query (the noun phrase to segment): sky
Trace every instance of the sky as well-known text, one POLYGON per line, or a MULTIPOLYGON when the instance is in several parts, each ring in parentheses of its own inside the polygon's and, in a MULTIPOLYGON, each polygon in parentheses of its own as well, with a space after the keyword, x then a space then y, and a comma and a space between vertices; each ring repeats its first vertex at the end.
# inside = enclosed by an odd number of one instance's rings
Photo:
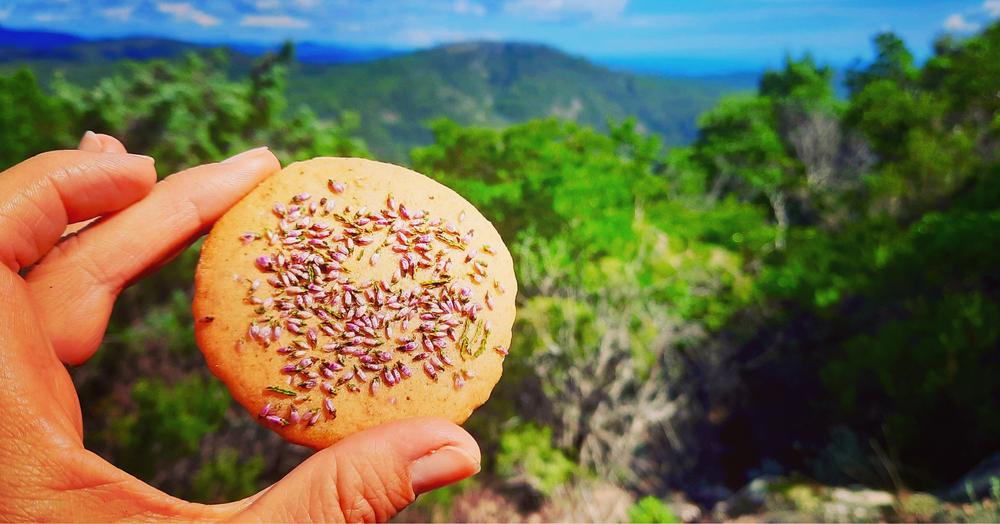
POLYGON ((900 34, 919 58, 927 57, 934 39, 945 32, 961 36, 976 31, 1000 15, 1000 0, 946 0, 942 1, 896 0, 717 0, 691 1, 669 0, 214 0, 210 1, 158 0, 0 0, 0 26, 69 32, 90 37, 153 35, 200 42, 280 42, 287 39, 358 46, 412 49, 465 40, 502 40, 540 42, 607 63, 621 62, 654 69, 659 65, 706 73, 757 69, 777 65, 786 54, 798 55, 807 50, 824 63, 840 67, 870 55, 872 35, 888 29, 900 34))

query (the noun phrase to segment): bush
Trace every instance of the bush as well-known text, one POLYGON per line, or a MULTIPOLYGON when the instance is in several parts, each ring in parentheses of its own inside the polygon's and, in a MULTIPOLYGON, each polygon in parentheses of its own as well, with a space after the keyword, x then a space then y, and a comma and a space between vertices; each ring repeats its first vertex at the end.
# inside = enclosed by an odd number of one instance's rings
POLYGON ((241 457, 238 450, 230 447, 226 447, 219 450, 210 461, 204 463, 194 476, 191 483, 191 499, 195 501, 210 503, 228 502, 246 497, 256 492, 258 488, 258 480, 264 468, 264 459, 257 453, 248 460, 241 457))
POLYGON ((133 411, 115 421, 112 425, 119 451, 116 455, 118 465, 139 475, 149 476, 161 465, 198 451, 201 438, 218 428, 231 401, 223 385, 216 380, 204 379, 198 375, 185 378, 170 386, 158 379, 141 378, 133 384, 131 397, 136 406, 133 411))
POLYGON ((551 495, 556 488, 568 482, 579 470, 575 463, 552 445, 552 429, 528 423, 513 427, 504 432, 500 438, 500 451, 496 461, 497 472, 508 481, 523 482, 547 495, 551 495))
POLYGON ((632 523, 679 523, 680 521, 676 516, 670 506, 657 497, 649 495, 644 497, 628 509, 629 521, 632 523))

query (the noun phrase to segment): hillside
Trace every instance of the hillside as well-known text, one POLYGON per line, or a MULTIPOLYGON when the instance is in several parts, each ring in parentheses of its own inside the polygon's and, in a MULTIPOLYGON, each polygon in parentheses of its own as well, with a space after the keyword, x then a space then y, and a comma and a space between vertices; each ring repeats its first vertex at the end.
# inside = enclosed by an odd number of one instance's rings
MULTIPOLYGON (((287 93, 292 108, 305 104, 322 117, 333 117, 344 111, 354 111, 362 117, 359 134, 378 157, 404 162, 411 147, 431 142, 428 121, 445 116, 465 125, 496 127, 540 117, 557 116, 599 127, 634 115, 646 130, 661 135, 668 144, 685 144, 694 137, 696 116, 711 106, 725 93, 754 88, 757 75, 749 74, 710 79, 652 76, 612 70, 546 46, 520 43, 469 42, 387 57, 389 50, 365 50, 303 43, 299 48, 305 55, 291 69, 287 93)), ((173 59, 186 53, 207 51, 209 46, 166 39, 136 37, 88 41, 67 35, 20 32, 0 28, 0 75, 28 66, 44 83, 58 73, 82 85, 93 85, 101 78, 119 70, 126 60, 173 59)), ((228 50, 233 74, 243 74, 263 48, 233 46, 228 50)))
POLYGON ((546 46, 515 43, 474 42, 450 45, 370 62, 322 67, 296 66, 289 84, 291 99, 305 103, 323 115, 351 109, 362 114, 362 134, 372 148, 398 161, 412 145, 431 141, 426 122, 443 115, 466 125, 498 126, 553 115, 600 127, 633 115, 648 130, 661 135, 668 144, 688 143, 694 136, 696 116, 716 102, 721 95, 737 90, 752 89, 757 79, 752 75, 722 80, 656 77, 613 71, 546 46))

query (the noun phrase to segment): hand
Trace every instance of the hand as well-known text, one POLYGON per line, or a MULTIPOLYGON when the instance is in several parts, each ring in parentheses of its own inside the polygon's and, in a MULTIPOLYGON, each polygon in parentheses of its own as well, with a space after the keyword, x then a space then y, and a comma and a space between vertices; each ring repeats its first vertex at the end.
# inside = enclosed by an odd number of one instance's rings
POLYGON ((278 483, 245 500, 213 506, 185 502, 154 489, 83 448, 80 403, 64 364, 82 364, 98 349, 116 296, 123 288, 188 245, 261 180, 281 167, 266 148, 248 151, 224 161, 187 169, 157 183, 152 158, 129 154, 117 139, 87 132, 78 149, 43 153, 0 173, 0 468, 0 520, 97 521, 120 519, 385 521, 412 501, 417 494, 464 478, 479 471, 480 451, 471 436, 456 425, 440 419, 414 419, 388 424, 360 433, 313 455, 278 483), (60 240, 68 225, 96 218, 101 218, 60 240))

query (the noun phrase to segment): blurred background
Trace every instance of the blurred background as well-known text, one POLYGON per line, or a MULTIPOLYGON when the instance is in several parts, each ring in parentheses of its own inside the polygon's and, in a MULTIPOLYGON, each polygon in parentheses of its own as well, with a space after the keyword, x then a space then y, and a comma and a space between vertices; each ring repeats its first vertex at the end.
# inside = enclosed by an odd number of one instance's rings
MULTIPOLYGON (((113 134, 132 151, 155 156, 160 176, 266 143, 285 162, 321 155, 361 155, 408 165, 455 188, 496 224, 514 254, 520 286, 518 320, 503 379, 489 402, 466 423, 484 449, 484 471, 473 479, 421 497, 398 521, 999 521, 1000 513, 1000 1, 841 1, 459 0, 350 2, 333 0, 78 0, 0 1, 0 169, 47 149, 73 147, 86 129, 113 134)), ((284 475, 310 453, 258 427, 209 373, 194 343, 190 304, 198 244, 121 296, 102 348, 90 362, 71 370, 83 405, 87 446, 115 464, 174 495, 212 503, 247 496, 284 475)))

